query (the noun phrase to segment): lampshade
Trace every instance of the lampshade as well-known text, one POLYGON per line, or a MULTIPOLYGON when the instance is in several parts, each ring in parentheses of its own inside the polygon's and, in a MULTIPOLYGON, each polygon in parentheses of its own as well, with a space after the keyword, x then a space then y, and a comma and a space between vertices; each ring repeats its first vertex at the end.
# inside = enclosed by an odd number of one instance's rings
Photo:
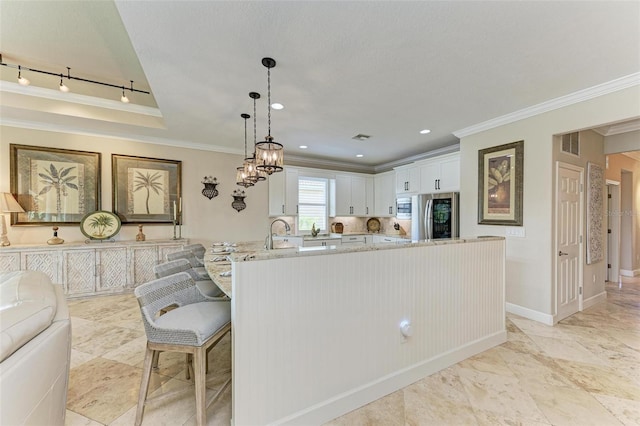
POLYGON ((2 192, 0 195, 0 213, 24 212, 24 210, 16 200, 11 193, 6 192, 2 192))

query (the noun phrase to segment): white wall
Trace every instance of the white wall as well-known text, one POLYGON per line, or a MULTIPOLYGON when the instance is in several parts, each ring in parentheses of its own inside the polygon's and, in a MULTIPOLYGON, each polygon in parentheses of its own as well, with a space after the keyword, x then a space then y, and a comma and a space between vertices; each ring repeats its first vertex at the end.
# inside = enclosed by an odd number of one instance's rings
POLYGON ((588 100, 462 138, 460 143, 461 163, 461 235, 469 236, 486 235, 505 235, 505 228, 501 226, 481 225, 477 224, 478 186, 478 150, 524 139, 524 184, 523 217, 526 238, 507 238, 506 299, 508 303, 525 308, 548 318, 554 314, 553 267, 554 256, 553 223, 553 169, 553 136, 578 130, 590 128, 605 124, 627 120, 640 116, 640 86, 636 86, 588 100))
MULTIPOLYGON (((10 173, 9 144, 20 144, 99 152, 102 156, 102 210, 112 210, 112 192, 111 153, 182 161, 182 189, 184 220, 182 236, 196 242, 204 242, 217 240, 232 241, 261 240, 267 235, 268 217, 267 211, 268 185, 264 182, 246 190, 247 209, 237 213, 231 206, 233 190, 242 188, 235 184, 235 168, 242 163, 242 156, 214 152, 148 144, 116 139, 0 126, 0 191, 10 191, 10 173), (205 175, 211 175, 218 178, 219 195, 211 200, 200 194, 204 186, 200 183, 205 175)), ((10 226, 8 236, 12 244, 45 243, 52 235, 51 226, 10 226)), ((173 237, 172 225, 144 225, 144 232, 148 239, 164 239, 173 237)), ((68 242, 86 239, 77 226, 61 226, 58 235, 68 242)), ((137 225, 123 226, 116 240, 135 240, 137 225)))

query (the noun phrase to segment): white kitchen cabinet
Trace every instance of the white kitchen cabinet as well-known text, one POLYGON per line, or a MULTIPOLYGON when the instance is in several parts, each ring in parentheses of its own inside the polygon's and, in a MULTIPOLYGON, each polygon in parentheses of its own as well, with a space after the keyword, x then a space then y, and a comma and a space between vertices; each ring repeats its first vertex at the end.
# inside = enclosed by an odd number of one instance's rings
POLYGON ((275 173, 268 177, 269 197, 269 216, 290 216, 298 214, 298 178, 299 174, 297 169, 287 167, 283 172, 275 173))
POLYGON ((394 169, 396 174, 396 195, 409 195, 418 193, 420 190, 420 167, 413 164, 399 167, 394 169))
POLYGON ((342 240, 338 238, 315 238, 311 239, 304 239, 303 243, 303 247, 309 247, 330 246, 338 246, 342 244, 342 240))
POLYGON ((411 241, 409 240, 401 237, 397 237, 384 235, 373 235, 373 243, 375 244, 386 243, 406 243, 411 241))
POLYGON ((455 192, 460 190, 460 170, 459 153, 453 153, 419 162, 420 172, 420 193, 426 193, 449 192, 455 192))
POLYGON ((335 182, 335 216, 365 216, 370 215, 373 210, 374 187, 373 178, 369 177, 354 175, 336 175, 335 182))
POLYGON ((364 235, 343 235, 341 241, 342 244, 365 244, 366 242, 366 236, 364 235))
POLYGON ((376 174, 374 180, 375 195, 374 198, 375 203, 373 212, 374 216, 385 217, 392 217, 396 215, 396 195, 395 186, 396 172, 392 171, 376 174))
POLYGON ((139 242, 132 241, 108 243, 67 243, 57 246, 41 245, 11 246, 3 249, 0 258, 0 271, 5 272, 20 270, 34 270, 44 272, 55 283, 62 284, 67 297, 128 292, 135 286, 154 279, 153 266, 165 260, 167 253, 181 250, 183 245, 188 244, 188 240, 183 240, 162 240, 139 242))

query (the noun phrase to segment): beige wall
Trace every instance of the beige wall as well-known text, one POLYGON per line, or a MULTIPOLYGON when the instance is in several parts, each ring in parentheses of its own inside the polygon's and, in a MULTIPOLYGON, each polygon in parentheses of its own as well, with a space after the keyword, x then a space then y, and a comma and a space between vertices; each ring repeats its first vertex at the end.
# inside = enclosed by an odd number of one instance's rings
MULTIPOLYGON (((0 191, 9 191, 9 143, 101 152, 102 156, 102 210, 112 210, 112 200, 111 153, 133 155, 182 161, 182 181, 183 209, 185 217, 182 235, 194 242, 223 241, 239 241, 264 239, 267 234, 268 218, 268 184, 264 182, 246 190, 247 209, 237 213, 231 206, 233 190, 241 188, 235 184, 235 168, 243 161, 241 156, 214 152, 148 144, 123 140, 63 133, 0 126, 0 191), (205 175, 212 175, 218 178, 219 195, 211 200, 200 194, 203 187, 201 181, 205 175)), ((12 244, 45 243, 52 235, 51 226, 11 226, 7 234, 12 244)), ((147 239, 164 239, 173 237, 172 225, 145 225, 144 229, 147 239)), ((59 231, 59 236, 68 242, 85 240, 78 226, 62 226, 59 231)), ((116 240, 133 240, 137 231, 137 226, 123 226, 116 240)))
POLYGON ((621 183, 621 209, 616 209, 620 215, 620 227, 621 245, 620 268, 626 270, 631 270, 640 272, 640 247, 637 246, 640 239, 640 162, 623 154, 612 154, 607 157, 608 166, 606 170, 606 179, 621 183), (623 172, 629 172, 627 176, 630 182, 623 180, 623 172))
POLYGON ((553 198, 554 190, 553 182, 554 168, 553 136, 569 132, 640 117, 640 87, 636 86, 602 96, 468 136, 461 139, 461 236, 492 235, 505 235, 505 228, 501 226, 479 225, 477 214, 478 150, 524 139, 524 198, 523 202, 525 238, 507 238, 506 299, 508 303, 548 316, 555 315, 554 280, 553 198))

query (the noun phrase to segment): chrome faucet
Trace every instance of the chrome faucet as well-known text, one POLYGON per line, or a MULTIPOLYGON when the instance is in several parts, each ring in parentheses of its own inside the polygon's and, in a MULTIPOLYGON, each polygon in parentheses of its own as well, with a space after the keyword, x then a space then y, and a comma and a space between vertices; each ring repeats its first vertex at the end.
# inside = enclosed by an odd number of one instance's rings
POLYGON ((265 249, 269 250, 273 249, 273 227, 274 223, 278 222, 282 222, 285 226, 285 229, 288 235, 291 229, 289 224, 285 221, 282 219, 278 218, 271 222, 270 226, 269 227, 269 233, 266 239, 265 245, 265 249))

